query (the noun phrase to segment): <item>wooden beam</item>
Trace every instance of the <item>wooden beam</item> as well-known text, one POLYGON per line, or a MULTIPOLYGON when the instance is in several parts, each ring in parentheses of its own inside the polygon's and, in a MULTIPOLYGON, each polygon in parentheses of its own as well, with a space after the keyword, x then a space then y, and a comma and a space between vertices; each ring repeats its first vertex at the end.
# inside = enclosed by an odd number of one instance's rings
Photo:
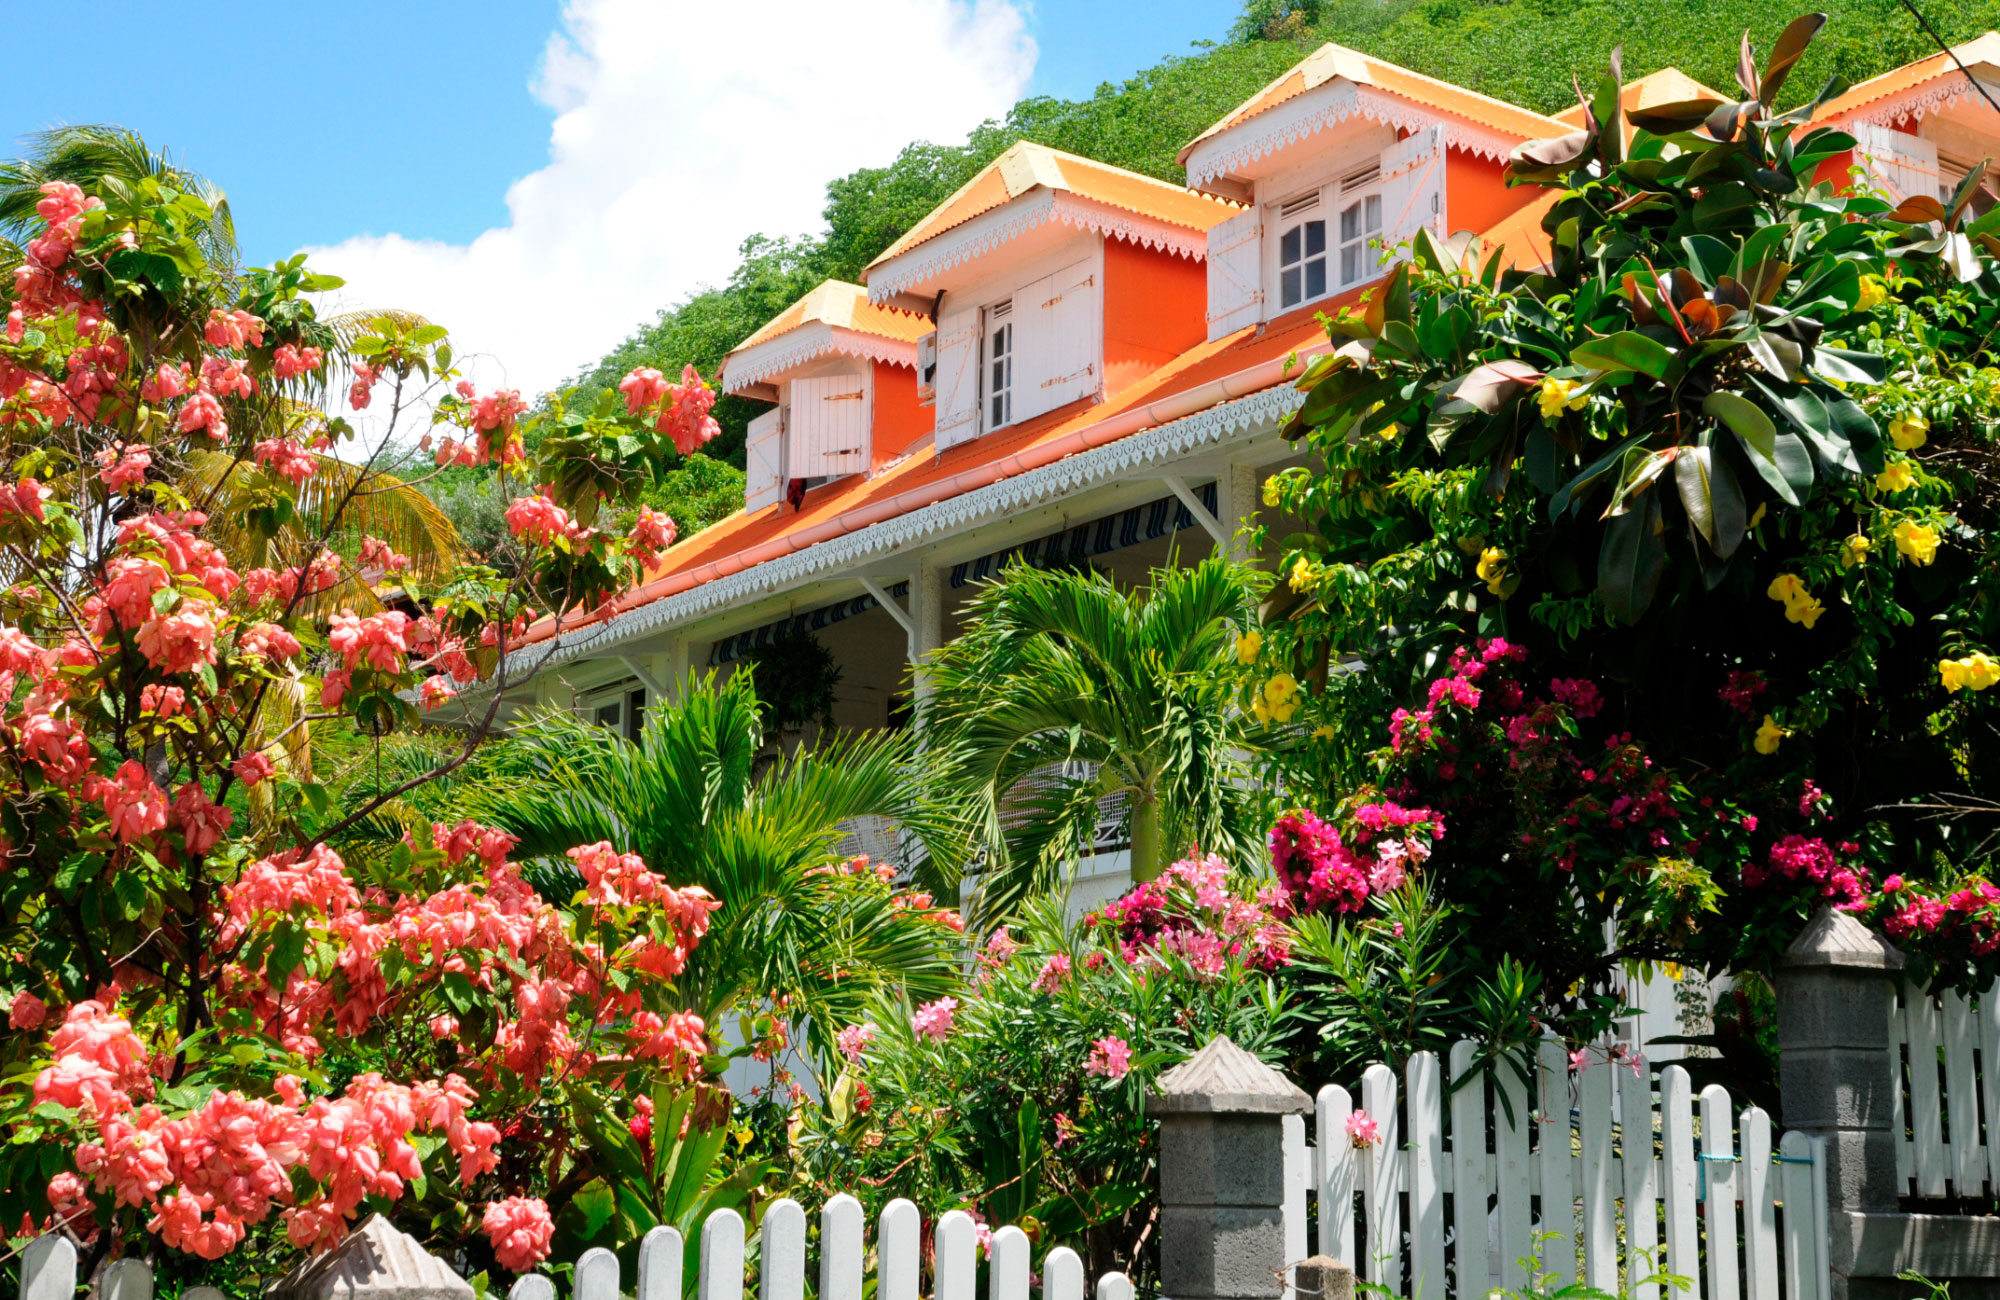
POLYGON ((1226 550, 1232 546, 1233 538, 1220 521, 1211 513, 1183 479, 1177 476, 1165 476, 1163 480, 1199 524, 1208 532, 1218 545, 1226 550))

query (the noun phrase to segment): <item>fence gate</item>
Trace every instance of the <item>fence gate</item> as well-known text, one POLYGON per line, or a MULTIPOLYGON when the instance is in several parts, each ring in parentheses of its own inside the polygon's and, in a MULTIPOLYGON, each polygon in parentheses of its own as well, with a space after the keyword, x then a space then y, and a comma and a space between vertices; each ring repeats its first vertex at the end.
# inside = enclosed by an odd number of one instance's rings
POLYGON ((1302 1118, 1287 1119, 1287 1254, 1305 1255, 1309 1199, 1317 1211, 1317 1252, 1353 1263, 1359 1276, 1413 1300, 1476 1300, 1495 1288, 1526 1289, 1529 1268, 1639 1300, 1830 1300, 1824 1160, 1816 1140, 1798 1132, 1775 1139, 1768 1115, 1754 1106, 1738 1111, 1720 1085, 1691 1096, 1688 1073, 1677 1065, 1660 1071, 1657 1093, 1647 1073, 1593 1051, 1582 1068, 1573 1068, 1561 1044, 1545 1039, 1525 1083, 1506 1065, 1495 1083, 1478 1076, 1447 1096, 1447 1084, 1470 1070, 1477 1048, 1469 1040, 1453 1046, 1448 1076, 1432 1052, 1413 1055, 1402 1080, 1382 1064, 1363 1072, 1359 1103, 1347 1089, 1329 1084, 1317 1095, 1312 1148, 1302 1118), (1380 1140, 1358 1148, 1347 1123, 1358 1110, 1374 1121, 1380 1140), (1686 1290, 1660 1285, 1658 1273, 1686 1279, 1686 1290))
POLYGON ((2000 982, 1974 1000, 1952 991, 1934 995, 1928 989, 1906 988, 1891 993, 1889 1050, 1894 1081, 1892 1126, 1897 1139, 1897 1175, 1903 1194, 1919 1198, 2000 1196, 2000 1069, 1992 1064, 2000 1061, 2000 982))

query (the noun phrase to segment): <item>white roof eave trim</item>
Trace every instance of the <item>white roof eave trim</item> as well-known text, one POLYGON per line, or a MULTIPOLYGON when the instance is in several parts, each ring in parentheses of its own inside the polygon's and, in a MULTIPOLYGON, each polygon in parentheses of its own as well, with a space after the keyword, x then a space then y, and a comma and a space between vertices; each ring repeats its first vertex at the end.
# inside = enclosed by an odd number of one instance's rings
POLYGON ((1427 110, 1392 95, 1342 79, 1318 87, 1201 143, 1189 156, 1186 166, 1189 185, 1198 187, 1214 179, 1235 176, 1256 161, 1355 116, 1412 132, 1435 125, 1443 127, 1447 146, 1503 162, 1518 142, 1509 136, 1427 110))
POLYGON ((1304 394, 1288 383, 1206 409, 1083 452, 700 585, 561 636, 552 650, 545 642, 511 653, 506 667, 509 675, 554 667, 584 657, 613 653, 620 645, 819 577, 852 570, 913 544, 937 539, 1083 491, 1130 478, 1135 472, 1171 464, 1198 452, 1275 430, 1302 404, 1304 394))
MULTIPOLYGON (((1836 115, 1829 121, 1862 123, 1893 127, 1911 118, 1921 120, 1925 115, 1952 110, 1965 97, 1974 93, 1972 85, 1954 70, 1952 75, 1938 78, 1908 90, 1836 115)), ((2000 83, 1980 78, 1990 93, 2000 93, 2000 83)))
POLYGON ((722 374, 723 391, 733 393, 796 368, 829 353, 842 353, 914 369, 918 355, 916 344, 819 322, 790 331, 736 354, 726 361, 722 374))
POLYGON ((879 303, 993 250, 1052 221, 1199 261, 1206 258, 1206 234, 1065 192, 1043 189, 930 238, 869 272, 869 301, 879 303))

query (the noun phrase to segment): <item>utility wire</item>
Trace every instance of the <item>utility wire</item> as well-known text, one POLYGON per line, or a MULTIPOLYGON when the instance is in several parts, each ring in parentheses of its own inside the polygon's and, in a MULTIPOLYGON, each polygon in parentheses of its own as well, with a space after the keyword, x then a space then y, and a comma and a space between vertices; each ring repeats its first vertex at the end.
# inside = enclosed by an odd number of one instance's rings
POLYGON ((1939 49, 1947 55, 1969 83, 1996 112, 2000 112, 2000 105, 1963 63, 1911 0, 1901 0, 1902 4, 1939 49))

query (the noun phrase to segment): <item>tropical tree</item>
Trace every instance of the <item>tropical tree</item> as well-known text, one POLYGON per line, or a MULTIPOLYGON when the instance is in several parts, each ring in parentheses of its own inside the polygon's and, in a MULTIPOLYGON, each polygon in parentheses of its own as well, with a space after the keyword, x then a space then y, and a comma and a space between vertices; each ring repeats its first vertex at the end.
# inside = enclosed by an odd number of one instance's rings
POLYGON ((965 633, 926 662, 933 687, 925 724, 947 786, 962 800, 970 837, 989 855, 981 889, 981 915, 997 918, 1029 893, 1053 887, 1091 842, 1104 799, 1125 801, 1134 880, 1152 880, 1180 850, 1195 844, 1243 862, 1252 852, 1245 760, 1262 730, 1238 705, 1238 629, 1253 621, 1259 580, 1251 570, 1218 557, 1192 567, 1156 569, 1147 589, 1126 592, 1105 576, 1014 565, 974 600, 965 633))
MULTIPOLYGON (((923 803, 910 736, 882 733, 846 738, 762 763, 765 711, 748 672, 724 680, 691 678, 680 702, 651 708, 636 741, 562 713, 544 714, 523 725, 475 777, 432 794, 519 837, 518 857, 538 860, 530 875, 547 898, 566 901, 583 886, 564 858, 575 846, 607 841, 683 885, 699 885, 721 902, 709 932, 676 983, 688 1009, 711 1021, 733 1011, 755 1019, 782 1005, 826 1053, 820 1028, 850 1023, 863 1005, 884 990, 934 998, 956 981, 954 907, 932 907, 932 894, 895 888, 885 864, 864 864, 842 853, 843 822, 872 814, 889 816, 928 848, 923 870, 934 889, 948 890, 956 877, 952 825, 923 803)), ((404 755, 356 783, 353 798, 371 798, 376 785, 400 782, 402 766, 429 763, 426 755, 404 755)), ((401 823, 428 820, 423 807, 389 805, 373 826, 380 839, 401 835, 401 823)))

